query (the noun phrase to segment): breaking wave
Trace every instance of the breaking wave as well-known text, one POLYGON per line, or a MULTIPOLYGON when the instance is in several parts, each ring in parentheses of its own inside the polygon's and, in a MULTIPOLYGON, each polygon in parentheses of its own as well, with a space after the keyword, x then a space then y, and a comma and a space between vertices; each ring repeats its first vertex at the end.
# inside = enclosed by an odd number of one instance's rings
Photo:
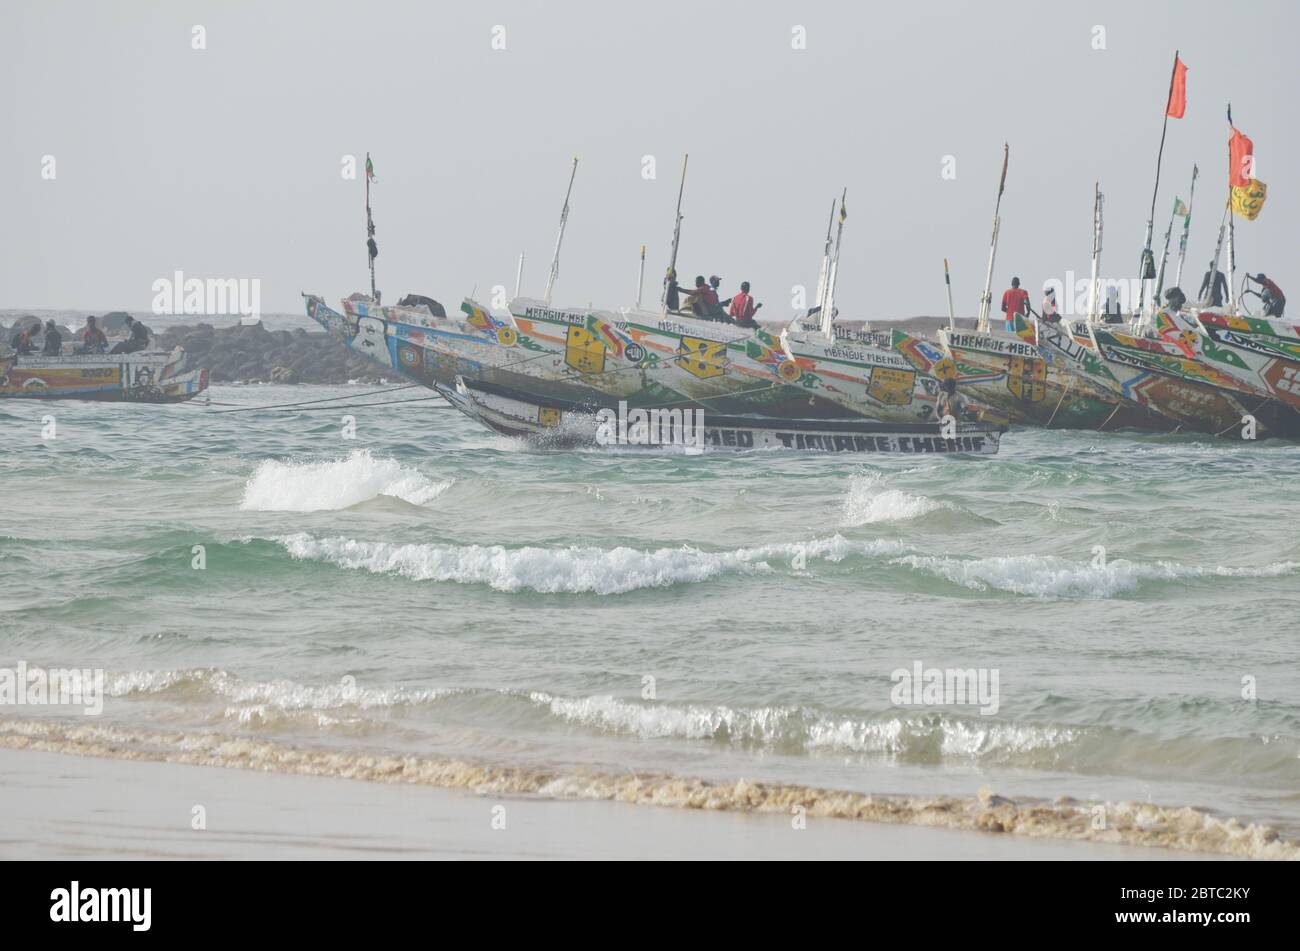
POLYGON ((811 817, 894 823, 980 831, 1029 837, 1074 840, 1214 853, 1246 858, 1299 859, 1300 844, 1287 840, 1271 827, 1220 817, 1199 809, 1130 801, 1091 803, 1064 797, 1052 800, 1001 797, 985 786, 976 797, 880 795, 791 784, 748 781, 721 782, 676 775, 494 765, 442 757, 362 753, 296 747, 263 740, 206 733, 163 733, 107 726, 77 726, 43 720, 0 719, 0 747, 144 761, 169 762, 467 790, 483 794, 543 796, 556 799, 605 800, 689 809, 789 814, 799 806, 811 817), (1099 808, 1107 821, 1096 823, 1099 808))
POLYGON ((430 480, 419 472, 392 459, 374 458, 368 450, 354 450, 344 459, 320 462, 284 462, 276 460, 263 460, 247 481, 240 506, 242 510, 304 512, 343 510, 382 495, 397 498, 414 505, 427 504, 450 487, 451 482, 430 480))
POLYGON ((906 520, 918 517, 948 506, 923 496, 912 495, 897 489, 881 489, 882 477, 877 474, 852 476, 848 494, 843 506, 842 525, 853 526, 906 520))
POLYGON ((1116 558, 1099 564, 1072 561, 1049 555, 1022 555, 967 559, 942 556, 904 555, 892 562, 935 575, 972 590, 985 591, 992 589, 1028 596, 1106 599, 1134 591, 1144 582, 1179 581, 1213 577, 1234 578, 1271 578, 1295 573, 1300 567, 1298 562, 1281 562, 1255 567, 1194 566, 1162 561, 1143 564, 1116 558))
POLYGON ((643 550, 626 547, 524 547, 368 542, 339 537, 319 538, 303 533, 276 539, 294 558, 323 561, 344 568, 404 576, 413 580, 483 584, 500 591, 512 592, 621 594, 641 589, 702 582, 727 574, 771 571, 776 562, 798 567, 806 558, 837 562, 851 556, 895 554, 902 549, 899 542, 887 540, 864 542, 848 540, 839 535, 805 542, 781 543, 723 552, 708 552, 689 546, 643 550))

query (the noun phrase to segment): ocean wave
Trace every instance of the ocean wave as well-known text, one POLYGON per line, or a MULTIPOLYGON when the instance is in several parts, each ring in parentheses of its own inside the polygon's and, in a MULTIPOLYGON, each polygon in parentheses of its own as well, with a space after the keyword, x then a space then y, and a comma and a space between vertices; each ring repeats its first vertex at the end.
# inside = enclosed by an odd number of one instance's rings
POLYGON ((937 761, 941 759, 1002 760, 1060 747, 1077 741, 1089 728, 1007 723, 930 713, 846 716, 800 706, 733 707, 724 705, 675 705, 667 703, 638 703, 605 695, 572 699, 533 691, 529 699, 559 719, 597 731, 644 739, 704 739, 791 753, 819 750, 840 753, 868 753, 919 761, 937 761))
POLYGON ((881 822, 1213 853, 1248 858, 1300 860, 1300 844, 1287 840, 1271 827, 1218 816, 1199 809, 1130 801, 1084 802, 1065 796, 1052 800, 1001 797, 986 787, 976 797, 880 795, 791 784, 749 781, 719 782, 678 775, 538 768, 470 762, 458 759, 304 748, 254 738, 205 733, 163 733, 108 726, 83 726, 49 721, 0 718, 0 747, 143 761, 158 761, 466 790, 490 795, 526 795, 565 799, 605 800, 700 810, 789 814, 802 810, 809 817, 881 822))
POLYGON ((111 675, 105 685, 109 696, 121 698, 153 697, 188 701, 218 699, 228 703, 226 715, 245 722, 256 719, 269 720, 273 714, 291 714, 316 711, 380 711, 395 707, 430 703, 459 692, 455 690, 397 687, 361 687, 353 676, 345 676, 332 683, 308 685, 281 678, 264 681, 245 680, 225 670, 209 668, 193 668, 180 670, 136 671, 111 675))
POLYGON ((1300 567, 1299 562, 1281 562, 1254 567, 1196 566, 1164 561, 1143 564, 1116 558, 1101 564, 1071 561, 1050 555, 1019 555, 966 559, 953 557, 909 554, 893 559, 892 563, 913 568, 976 591, 998 590, 1027 596, 1106 599, 1135 591, 1143 582, 1171 582, 1215 577, 1228 578, 1268 578, 1294 574, 1300 567))
POLYGON ((451 482, 431 480, 415 469, 388 458, 375 458, 365 449, 352 451, 346 458, 320 462, 263 460, 247 481, 240 506, 242 510, 304 512, 342 510, 382 495, 397 498, 414 505, 425 505, 450 488, 451 482))
POLYGON ((897 541, 851 541, 839 535, 803 542, 779 543, 715 553, 688 546, 642 550, 626 547, 527 547, 510 549, 500 546, 367 542, 338 537, 320 538, 300 533, 276 539, 294 558, 322 561, 344 568, 399 575, 413 580, 481 584, 505 592, 621 594, 641 589, 703 582, 723 575, 771 571, 775 562, 797 568, 814 558, 835 563, 849 557, 897 553, 902 547, 897 541))
POLYGON ((898 489, 882 488, 883 478, 879 473, 851 477, 848 494, 843 505, 841 525, 856 526, 913 519, 950 506, 921 495, 913 495, 898 489))

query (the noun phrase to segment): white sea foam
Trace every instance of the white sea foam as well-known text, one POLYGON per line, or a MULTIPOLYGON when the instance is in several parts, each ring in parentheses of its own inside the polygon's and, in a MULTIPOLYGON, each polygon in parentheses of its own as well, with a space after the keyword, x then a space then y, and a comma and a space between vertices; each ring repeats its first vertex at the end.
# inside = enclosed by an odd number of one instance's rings
POLYGON ((111 675, 108 680, 108 694, 115 697, 135 697, 185 691, 217 697, 234 704, 250 704, 287 712, 310 710, 336 710, 348 708, 370 710, 432 702, 457 691, 399 687, 368 687, 359 685, 353 676, 340 677, 337 682, 309 685, 281 678, 265 681, 245 680, 225 670, 209 668, 191 668, 182 670, 138 671, 111 675))
POLYGON ((702 582, 726 574, 762 572, 811 558, 837 562, 851 556, 896 553, 902 549, 896 541, 855 542, 836 535, 827 538, 711 553, 689 546, 643 550, 626 547, 527 547, 510 549, 500 546, 367 542, 338 537, 321 539, 302 533, 277 539, 294 558, 324 561, 345 568, 400 575, 412 579, 487 585, 496 590, 512 592, 619 594, 641 589, 702 582))
POLYGON ((843 508, 842 525, 855 526, 912 519, 944 507, 945 504, 920 495, 912 495, 901 490, 882 488, 883 478, 878 474, 852 476, 843 508))
POLYGON ((1072 561, 1049 555, 1021 555, 968 559, 939 556, 905 555, 892 561, 941 577, 970 589, 984 591, 990 588, 1028 596, 1105 599, 1133 591, 1146 581, 1174 581, 1213 577, 1249 578, 1256 577, 1275 577, 1294 573, 1300 566, 1298 562, 1282 562, 1255 567, 1193 566, 1164 561, 1143 564, 1121 559, 1112 559, 1101 565, 1072 561))
POLYGON ((1006 759, 1058 748, 1083 738, 1085 730, 1067 727, 973 720, 931 713, 878 717, 848 716, 801 707, 769 706, 744 708, 721 705, 640 703, 605 695, 577 698, 557 696, 540 691, 529 694, 530 700, 556 718, 600 732, 643 739, 703 739, 797 751, 820 750, 837 753, 856 753, 970 760, 1006 759))
POLYGON ((342 510, 382 495, 397 498, 415 505, 423 505, 433 500, 450 487, 451 482, 431 480, 415 469, 388 458, 374 458, 367 449, 353 451, 346 458, 320 462, 265 460, 260 463, 246 484, 240 508, 245 510, 302 512, 342 510))

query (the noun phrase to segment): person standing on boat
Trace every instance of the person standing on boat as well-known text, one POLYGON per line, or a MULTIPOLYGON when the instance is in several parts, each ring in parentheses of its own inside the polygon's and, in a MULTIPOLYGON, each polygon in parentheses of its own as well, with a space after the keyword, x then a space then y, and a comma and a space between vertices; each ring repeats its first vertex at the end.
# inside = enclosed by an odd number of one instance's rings
POLYGON ((1106 300, 1105 311, 1106 323, 1119 323, 1121 315, 1118 288, 1111 283, 1106 289, 1106 300))
POLYGON ((1248 274, 1246 278, 1259 285, 1262 289, 1260 294, 1264 307, 1264 316, 1282 318, 1286 299, 1280 287, 1261 272, 1252 278, 1248 274))
POLYGON ((1027 316, 1029 308, 1029 293, 1020 287, 1020 281, 1019 277, 1012 277, 1011 288, 1004 292, 1001 308, 1005 315, 1005 330, 1014 333, 1015 329, 1015 316, 1027 316))
POLYGON ((758 325, 754 318, 757 311, 763 304, 756 304, 750 292, 751 284, 747 281, 742 281, 741 285, 741 291, 731 298, 729 315, 734 323, 739 326, 751 329, 757 329, 758 325))
POLYGON ((1055 296, 1055 290, 1052 286, 1045 287, 1045 295, 1042 304, 1042 319, 1048 323, 1059 323, 1060 316, 1055 296))
POLYGON ((670 267, 667 272, 665 278, 666 289, 665 306, 668 311, 678 311, 680 307, 679 293, 680 289, 676 279, 676 272, 670 267))
POLYGON ((1228 290, 1226 278, 1222 271, 1216 269, 1213 260, 1204 276, 1199 295, 1199 300, 1213 307, 1218 307, 1223 305, 1228 290))
POLYGON ((53 320, 47 320, 45 327, 44 343, 41 352, 43 356, 60 356, 62 352, 62 336, 53 320))
POLYGON ((82 344, 78 352, 84 354, 106 353, 108 347, 107 338, 101 329, 97 326, 96 317, 92 315, 87 317, 86 326, 81 335, 82 344))

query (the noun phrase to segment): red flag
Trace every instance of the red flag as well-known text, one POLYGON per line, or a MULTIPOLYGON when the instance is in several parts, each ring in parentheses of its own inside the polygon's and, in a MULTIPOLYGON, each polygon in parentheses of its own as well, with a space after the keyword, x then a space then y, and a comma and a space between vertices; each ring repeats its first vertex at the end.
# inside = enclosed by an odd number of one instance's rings
POLYGON ((1176 54, 1176 56, 1166 113, 1168 117, 1183 118, 1186 107, 1186 78, 1187 68, 1176 54))
POLYGON ((1254 176, 1253 145, 1252 140, 1233 127, 1229 145, 1230 155, 1229 181, 1230 187, 1244 187, 1249 185, 1254 176))

